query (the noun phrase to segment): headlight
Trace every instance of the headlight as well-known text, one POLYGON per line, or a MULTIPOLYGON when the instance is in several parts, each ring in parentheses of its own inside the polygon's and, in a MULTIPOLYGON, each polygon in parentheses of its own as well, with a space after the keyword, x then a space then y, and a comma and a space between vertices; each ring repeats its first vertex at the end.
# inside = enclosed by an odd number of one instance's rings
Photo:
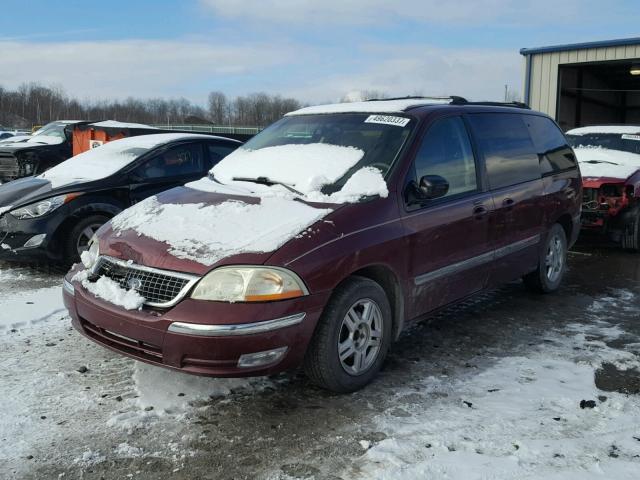
POLYGON ((300 278, 294 273, 284 269, 273 267, 221 267, 214 270, 201 279, 190 296, 195 299, 230 302, 256 302, 282 300, 308 295, 308 290, 300 278))
POLYGON ((90 270, 94 267, 99 256, 99 242, 96 236, 97 235, 93 235, 88 244, 89 248, 85 251, 81 253, 81 260, 86 269, 90 270))
POLYGON ((78 193, 72 193, 53 197, 8 212, 13 216, 19 219, 38 218, 55 210, 66 203, 75 198, 80 194, 78 193))

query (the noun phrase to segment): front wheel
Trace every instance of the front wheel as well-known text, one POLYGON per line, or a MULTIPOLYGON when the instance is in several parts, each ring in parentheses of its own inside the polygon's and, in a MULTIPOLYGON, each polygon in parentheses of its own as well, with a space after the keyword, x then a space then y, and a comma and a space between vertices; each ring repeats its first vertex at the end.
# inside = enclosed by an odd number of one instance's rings
POLYGON ((79 220, 70 230, 64 240, 64 248, 65 262, 70 264, 79 262, 81 253, 87 250, 89 242, 97 230, 109 220, 109 217, 102 215, 92 215, 79 220))
POLYGON ((621 245, 623 249, 632 252, 636 252, 640 251, 640 209, 638 209, 630 212, 625 225, 621 240, 621 245))
POLYGON ((340 285, 325 308, 306 355, 304 365, 307 376, 316 384, 331 391, 342 393, 352 392, 365 386, 376 376, 384 361, 391 342, 391 327, 392 317, 389 301, 382 287, 370 279, 355 276, 348 279, 340 285))
POLYGON ((526 286, 535 291, 543 293, 549 293, 558 289, 566 271, 567 259, 567 242, 565 230, 560 224, 555 224, 548 233, 543 247, 540 253, 538 267, 535 271, 528 274, 523 277, 526 286))

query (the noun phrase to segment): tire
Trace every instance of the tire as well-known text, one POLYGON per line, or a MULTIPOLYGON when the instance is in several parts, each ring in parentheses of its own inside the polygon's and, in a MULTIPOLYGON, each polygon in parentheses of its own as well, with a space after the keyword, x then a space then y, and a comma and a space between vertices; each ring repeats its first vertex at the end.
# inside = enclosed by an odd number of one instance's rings
POLYGON ((344 281, 336 290, 322 313, 304 360, 304 368, 307 375, 318 386, 339 393, 349 393, 363 388, 377 375, 384 361, 391 342, 392 313, 388 298, 380 285, 368 278, 353 276, 344 281), (339 352, 340 348, 343 352, 342 361, 339 352), (365 307, 370 314, 365 316, 365 307))
POLYGON ((621 238, 621 245, 623 249, 632 252, 636 252, 640 251, 640 209, 637 209, 630 212, 626 220, 621 238))
POLYGON ((91 215, 80 220, 71 228, 63 239, 64 257, 64 262, 69 265, 80 261, 80 253, 84 247, 86 250, 86 245, 95 231, 111 219, 104 215, 91 215))
POLYGON ((524 276, 523 279, 526 286, 532 290, 541 293, 550 293, 556 291, 559 287, 566 271, 567 259, 567 242, 565 230, 560 224, 554 224, 545 238, 543 246, 540 251, 538 266, 536 270, 524 276))

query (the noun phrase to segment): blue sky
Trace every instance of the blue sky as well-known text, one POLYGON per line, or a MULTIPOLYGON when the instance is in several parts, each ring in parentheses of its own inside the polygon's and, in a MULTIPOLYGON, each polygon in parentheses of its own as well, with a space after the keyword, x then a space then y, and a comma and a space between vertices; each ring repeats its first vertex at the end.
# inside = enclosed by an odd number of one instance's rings
POLYGON ((85 1, 3 0, 0 21, 0 86, 13 87, 27 80, 61 86, 68 94, 89 100, 133 96, 185 97, 203 103, 209 90, 220 90, 232 96, 257 91, 293 96, 310 103, 336 100, 347 94, 363 90, 378 90, 393 95, 420 94, 456 94, 478 99, 500 99, 506 83, 516 91, 522 91, 522 60, 517 50, 526 47, 638 36, 637 1, 565 0, 487 0, 465 1, 405 0, 401 2, 378 0, 177 0, 89 2, 85 1))

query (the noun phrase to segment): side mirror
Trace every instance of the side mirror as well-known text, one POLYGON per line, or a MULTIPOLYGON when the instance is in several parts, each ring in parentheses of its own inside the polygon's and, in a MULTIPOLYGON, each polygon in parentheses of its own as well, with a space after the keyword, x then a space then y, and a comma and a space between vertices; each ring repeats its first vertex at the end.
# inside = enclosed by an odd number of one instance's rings
POLYGON ((427 175, 420 178, 419 184, 417 190, 418 198, 429 200, 439 198, 447 194, 450 186, 446 179, 438 175, 427 175))

